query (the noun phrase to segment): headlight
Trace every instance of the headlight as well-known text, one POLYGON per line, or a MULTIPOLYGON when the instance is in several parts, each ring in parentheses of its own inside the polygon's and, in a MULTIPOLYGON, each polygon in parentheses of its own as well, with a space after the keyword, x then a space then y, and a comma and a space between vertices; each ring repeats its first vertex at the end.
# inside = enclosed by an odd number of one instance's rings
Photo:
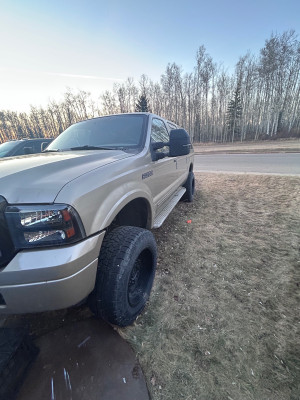
POLYGON ((51 246, 68 244, 76 242, 85 237, 85 232, 81 221, 76 211, 70 206, 63 204, 45 205, 21 206, 8 206, 5 211, 8 226, 16 249, 33 248, 39 246, 51 246))

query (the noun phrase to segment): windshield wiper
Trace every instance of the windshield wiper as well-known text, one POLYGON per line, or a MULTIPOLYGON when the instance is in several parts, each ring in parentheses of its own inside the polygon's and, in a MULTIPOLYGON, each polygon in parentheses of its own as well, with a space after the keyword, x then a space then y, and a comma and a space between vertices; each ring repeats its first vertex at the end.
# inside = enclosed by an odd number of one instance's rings
POLYGON ((83 146, 81 146, 70 148, 70 150, 114 150, 117 148, 111 147, 106 147, 85 145, 83 146))

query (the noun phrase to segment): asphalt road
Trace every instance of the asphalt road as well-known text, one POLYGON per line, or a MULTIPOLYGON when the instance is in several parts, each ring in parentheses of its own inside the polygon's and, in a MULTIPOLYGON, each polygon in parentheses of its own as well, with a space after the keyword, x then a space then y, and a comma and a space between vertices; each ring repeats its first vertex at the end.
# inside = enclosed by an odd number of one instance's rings
POLYGON ((274 153, 270 154, 222 154, 200 155, 195 155, 195 162, 194 171, 199 172, 247 173, 264 174, 295 175, 300 175, 300 153, 274 153))

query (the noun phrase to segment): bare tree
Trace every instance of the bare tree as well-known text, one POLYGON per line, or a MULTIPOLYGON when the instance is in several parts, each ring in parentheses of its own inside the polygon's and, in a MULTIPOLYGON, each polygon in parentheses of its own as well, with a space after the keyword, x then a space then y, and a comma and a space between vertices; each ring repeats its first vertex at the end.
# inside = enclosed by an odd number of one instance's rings
POLYGON ((56 136, 74 122, 100 115, 134 111, 139 96, 146 96, 150 108, 153 112, 187 128, 193 141, 212 141, 257 140, 263 138, 274 138, 293 135, 300 136, 300 43, 295 32, 291 30, 280 34, 273 34, 267 39, 258 56, 249 53, 239 58, 234 74, 230 74, 215 64, 203 45, 199 47, 196 54, 195 65, 192 71, 184 73, 179 65, 174 62, 168 64, 159 82, 154 82, 144 73, 136 84, 132 77, 120 84, 115 84, 112 91, 105 91, 99 98, 101 103, 95 103, 89 92, 80 90, 76 92, 68 87, 61 102, 51 100, 45 109, 32 106, 29 113, 18 113, 7 110, 0 111, 0 142, 23 137, 56 136))

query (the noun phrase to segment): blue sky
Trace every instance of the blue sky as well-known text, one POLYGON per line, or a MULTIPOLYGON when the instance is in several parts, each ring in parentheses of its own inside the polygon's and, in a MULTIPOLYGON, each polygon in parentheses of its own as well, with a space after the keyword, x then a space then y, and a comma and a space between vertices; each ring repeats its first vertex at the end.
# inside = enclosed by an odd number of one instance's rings
POLYGON ((240 57, 249 50, 256 55, 272 32, 281 34, 285 30, 294 29, 300 35, 300 1, 292 0, 254 0, 246 2, 241 0, 181 1, 152 1, 144 2, 133 0, 121 1, 71 0, 38 0, 0 0, 0 35, 1 39, 0 86, 0 109, 28 110, 29 104, 45 106, 50 98, 59 100, 66 87, 78 88, 91 91, 95 98, 107 89, 111 89, 114 82, 121 82, 130 76, 138 80, 141 74, 146 74, 155 81, 159 80, 168 62, 176 62, 187 72, 192 71, 195 61, 196 52, 200 45, 204 45, 215 62, 222 63, 230 72, 240 57))

